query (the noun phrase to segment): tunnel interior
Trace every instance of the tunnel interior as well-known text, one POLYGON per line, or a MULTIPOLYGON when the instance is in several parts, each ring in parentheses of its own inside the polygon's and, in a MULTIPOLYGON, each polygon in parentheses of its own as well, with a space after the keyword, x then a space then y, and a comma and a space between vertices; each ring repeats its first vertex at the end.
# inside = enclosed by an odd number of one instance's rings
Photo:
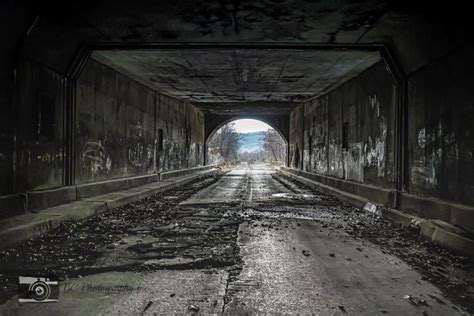
MULTIPOLYGON (((75 109, 76 125, 74 149, 76 153, 74 164, 75 184, 195 167, 205 164, 206 142, 215 131, 225 123, 237 118, 250 117, 262 120, 274 127, 288 143, 290 136, 290 115, 297 107, 327 93, 379 63, 384 64, 378 51, 362 50, 343 51, 306 49, 230 49, 226 48, 150 49, 131 49, 94 50, 78 78, 75 109), (124 141, 128 143, 128 148, 121 146, 124 141), (204 136, 200 129, 204 125, 204 136)), ((292 155, 303 158, 301 145, 291 145, 292 155)), ((293 159, 293 164, 297 165, 302 163, 293 159)))
MULTIPOLYGON (((132 299, 140 302, 125 307, 127 300, 116 299, 122 311, 109 306, 108 312, 169 313, 159 301, 181 304, 173 311, 218 314, 273 312, 312 314, 386 314, 385 304, 401 314, 474 312, 474 273, 471 262, 474 257, 474 120, 474 47, 469 12, 458 5, 433 4, 419 8, 412 2, 384 0, 279 0, 159 1, 93 0, 55 4, 25 0, 0 3, 3 43, 0 52, 0 262, 0 279, 10 286, 16 286, 19 270, 48 269, 75 280, 103 273, 157 273, 150 282, 158 289, 158 279, 170 283, 174 289, 132 299), (254 119, 270 125, 284 142, 277 154, 266 160, 233 155, 231 164, 222 164, 208 155, 216 147, 212 140, 222 128, 240 119, 254 119)), ((10 291, 7 298, 0 295, 0 315, 8 307, 14 294, 10 291)))

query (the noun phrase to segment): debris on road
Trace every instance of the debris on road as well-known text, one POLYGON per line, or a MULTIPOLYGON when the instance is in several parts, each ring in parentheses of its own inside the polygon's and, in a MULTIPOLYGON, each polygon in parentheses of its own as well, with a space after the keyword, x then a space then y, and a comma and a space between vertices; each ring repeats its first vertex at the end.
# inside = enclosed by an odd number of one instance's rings
POLYGON ((190 305, 192 306, 189 306, 188 310, 192 311, 193 312, 198 312, 200 310, 199 306, 195 305, 190 305))
POLYGON ((416 306, 418 305, 418 300, 414 297, 410 295, 405 295, 404 298, 406 300, 412 304, 416 306))
POLYGON ((144 312, 145 312, 150 308, 153 303, 152 301, 149 301, 147 305, 145 307, 143 311, 144 312))
MULTIPOLYGON (((373 259, 363 252, 370 247, 380 247, 381 251, 399 258, 418 271, 424 280, 434 283, 446 293, 446 301, 462 304, 470 312, 474 311, 474 290, 473 267, 468 258, 453 253, 421 238, 419 234, 392 224, 370 213, 363 212, 332 197, 307 188, 280 175, 271 175, 274 179, 294 191, 301 190, 311 193, 312 198, 285 200, 281 198, 263 202, 255 201, 251 204, 219 204, 186 206, 179 203, 219 180, 220 175, 204 176, 190 184, 127 205, 77 223, 64 223, 55 230, 38 238, 27 241, 17 248, 0 250, 0 281, 4 284, 0 301, 4 301, 16 293, 17 278, 18 272, 57 275, 60 280, 114 270, 145 272, 163 269, 204 269, 209 270, 223 268, 229 273, 229 280, 236 279, 241 270, 242 261, 237 242, 239 225, 244 222, 253 229, 272 234, 286 225, 291 228, 290 232, 297 233, 308 219, 316 223, 319 235, 329 238, 335 232, 342 232, 349 238, 363 241, 364 247, 349 248, 354 252, 349 257, 338 251, 338 259, 344 257, 347 262, 357 258, 373 259), (282 227, 281 219, 291 219, 291 225, 287 220, 282 227)), ((408 295, 404 296, 408 302, 416 306, 433 306, 433 301, 439 304, 447 304, 435 295, 426 294, 430 302, 408 295)), ((190 305, 189 311, 198 313, 201 309, 196 305, 190 305)), ((311 257, 310 251, 304 249, 300 251, 304 257, 311 257)), ((346 312, 344 305, 338 305, 341 311, 346 312)), ((327 256, 335 258, 335 253, 331 252, 327 256)), ((379 313, 389 313, 384 308, 379 313)), ((169 297, 175 297, 176 293, 171 293, 169 297)), ((298 247, 290 246, 296 252, 298 247)), ((338 248, 329 248, 328 252, 338 248)), ((306 260, 314 260, 314 256, 306 260)))

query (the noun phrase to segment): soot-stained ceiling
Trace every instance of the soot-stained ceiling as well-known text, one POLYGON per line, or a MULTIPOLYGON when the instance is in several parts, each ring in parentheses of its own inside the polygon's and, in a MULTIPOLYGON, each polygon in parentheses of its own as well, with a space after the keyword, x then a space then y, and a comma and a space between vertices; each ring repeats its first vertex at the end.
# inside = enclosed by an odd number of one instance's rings
POLYGON ((379 52, 359 51, 266 49, 151 49, 146 50, 112 50, 94 51, 92 58, 155 90, 192 103, 206 112, 228 114, 239 112, 251 113, 279 113, 286 112, 301 102, 324 93, 357 75, 380 60, 379 52))

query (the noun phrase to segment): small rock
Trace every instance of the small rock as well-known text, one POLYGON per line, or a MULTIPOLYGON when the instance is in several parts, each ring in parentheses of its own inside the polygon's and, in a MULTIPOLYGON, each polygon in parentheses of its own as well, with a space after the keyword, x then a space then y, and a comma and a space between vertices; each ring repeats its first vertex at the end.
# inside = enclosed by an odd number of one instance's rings
POLYGON ((171 293, 170 296, 170 297, 174 297, 176 294, 175 293, 171 293))
POLYGON ((335 254, 333 253, 329 253, 330 258, 331 257, 335 257, 335 254))
POLYGON ((310 256, 310 255, 309 251, 305 250, 303 250, 302 253, 304 256, 310 256))
POLYGON ((199 310, 199 307, 195 305, 191 305, 191 307, 190 305, 188 309, 191 311, 196 312, 200 311, 199 310))
POLYGON ((418 306, 418 301, 411 295, 406 295, 405 294, 404 299, 410 302, 411 304, 416 306, 417 304, 418 306))

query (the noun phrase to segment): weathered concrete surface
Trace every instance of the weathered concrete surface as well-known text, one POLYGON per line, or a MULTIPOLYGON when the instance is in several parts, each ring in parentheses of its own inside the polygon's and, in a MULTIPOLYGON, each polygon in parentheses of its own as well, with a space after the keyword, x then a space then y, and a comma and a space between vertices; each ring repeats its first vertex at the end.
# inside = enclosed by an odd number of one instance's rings
POLYGON ((264 50, 240 49, 220 49, 204 50, 194 49, 192 50, 131 50, 95 51, 91 57, 156 90, 190 102, 195 102, 197 106, 211 109, 217 105, 224 113, 227 107, 235 109, 235 105, 257 103, 273 105, 278 109, 278 102, 299 102, 318 95, 325 91, 328 87, 333 87, 357 75, 380 60, 379 52, 359 51, 264 50))
POLYGON ((364 314, 381 313, 445 315, 461 314, 464 308, 474 311, 472 296, 474 274, 466 258, 453 254, 424 241, 417 240, 412 234, 380 219, 278 175, 268 165, 242 165, 222 179, 208 178, 160 195, 154 196, 94 217, 83 223, 67 223, 51 234, 2 252, 0 273, 6 286, 0 311, 21 314, 31 311, 31 305, 17 305, 14 291, 17 275, 21 273, 53 273, 61 277, 61 283, 121 284, 130 286, 150 284, 155 288, 145 293, 132 291, 119 295, 109 295, 102 304, 103 295, 62 293, 59 303, 44 305, 37 309, 44 313, 63 312, 76 306, 81 311, 98 313, 121 312, 158 312, 167 314, 175 312, 212 312, 232 314, 239 312, 307 312, 364 314), (215 197, 208 205, 206 195, 215 197), (218 198, 223 194, 234 202, 218 198))
POLYGON ((202 165, 204 157, 204 123, 202 113, 191 105, 181 100, 163 95, 91 59, 78 80, 75 131, 75 148, 76 184, 108 180, 116 178, 150 174, 160 172, 190 168, 202 165))
POLYGON ((182 205, 203 204, 219 203, 224 204, 241 203, 246 194, 249 170, 248 165, 245 163, 238 166, 229 172, 228 172, 216 183, 202 190, 185 201, 181 203, 182 205))
POLYGON ((472 103, 474 93, 470 88, 474 71, 474 67, 468 65, 471 60, 472 53, 467 48, 457 52, 424 69, 415 73, 410 80, 409 89, 409 105, 408 114, 411 119, 407 129, 409 146, 408 155, 409 181, 408 186, 409 192, 418 195, 437 198, 474 206, 474 130, 472 124, 474 117, 474 107, 472 103))
MULTIPOLYGON (((313 174, 283 167, 279 171, 284 175, 315 189, 332 195, 352 205, 362 208, 368 203, 378 205, 377 213, 385 219, 394 223, 417 230, 426 238, 442 246, 470 256, 474 256, 474 237, 470 223, 472 222, 472 209, 432 200, 430 202, 434 207, 443 208, 451 214, 448 218, 466 218, 465 222, 460 222, 456 225, 451 224, 448 219, 448 222, 440 220, 435 216, 425 216, 424 218, 391 208, 389 200, 385 200, 374 202, 373 196, 356 192, 351 192, 344 188, 339 189, 334 185, 327 185, 316 179, 313 174)), ((406 197, 406 193, 400 197, 402 206, 406 197)), ((411 199, 419 200, 419 197, 412 196, 411 199)))
POLYGON ((65 222, 82 220, 104 212, 144 198, 148 196, 167 191, 214 172, 216 170, 205 170, 194 174, 168 180, 153 183, 130 189, 91 197, 81 200, 43 209, 37 212, 24 214, 7 218, 0 221, 0 247, 4 248, 19 244, 27 239, 36 237, 40 235, 48 232, 56 228, 65 222))
POLYGON ((30 16, 41 15, 42 19, 30 34, 24 46, 25 53, 41 58, 43 62, 61 71, 67 68, 80 43, 136 44, 159 43, 279 43, 314 43, 333 44, 388 43, 393 44, 408 73, 449 52, 451 48, 461 45, 469 38, 467 12, 461 7, 431 4, 428 8, 413 2, 385 1, 346 1, 342 2, 324 1, 317 2, 297 0, 251 2, 246 1, 218 3, 206 1, 181 0, 171 4, 142 1, 135 2, 102 0, 98 1, 87 0, 68 4, 45 5, 28 11, 21 7, 20 13, 26 11, 30 16), (39 45, 45 41, 49 41, 47 45, 39 45))
POLYGON ((456 313, 451 306, 436 303, 429 295, 442 297, 440 290, 426 282, 416 282, 422 276, 398 258, 382 252, 367 241, 355 240, 344 231, 325 229, 323 223, 316 221, 292 219, 254 221, 251 225, 244 225, 239 232, 239 244, 244 262, 242 271, 236 280, 229 284, 228 289, 232 293, 230 302, 226 305, 225 315, 266 313, 275 314, 368 315, 393 314, 402 315, 421 315, 425 310, 430 315, 451 315, 456 313), (425 300, 428 305, 415 307, 403 299, 406 294, 425 300))
POLYGON ((228 286, 228 302, 224 310, 226 314, 247 313, 271 313, 372 314, 394 313, 411 315, 420 314, 425 311, 439 315, 457 313, 451 306, 437 303, 435 298, 444 296, 439 289, 428 283, 420 281, 426 278, 415 271, 406 263, 364 240, 354 240, 344 227, 351 223, 335 220, 341 216, 331 212, 330 202, 308 190, 275 176, 273 170, 264 165, 255 164, 251 165, 242 164, 224 176, 221 180, 180 204, 185 205, 225 204, 241 202, 244 216, 264 216, 264 220, 243 224, 239 230, 239 245, 243 263, 243 270, 228 286), (426 300, 428 305, 419 304, 416 308, 402 299, 408 294, 419 300, 426 300))
POLYGON ((344 84, 327 94, 304 104, 292 114, 290 126, 290 160, 292 166, 303 170, 346 180, 387 188, 393 188, 396 177, 394 167, 395 149, 394 145, 395 135, 395 109, 397 104, 396 87, 384 63, 380 62, 354 79, 344 84))
MULTIPOLYGON (((12 168, 16 177, 16 185, 8 188, 14 192, 23 192, 29 190, 41 190, 55 188, 65 185, 64 180, 64 156, 63 147, 65 139, 65 134, 63 122, 64 114, 64 94, 62 78, 58 73, 37 62, 29 60, 22 60, 17 70, 18 74, 18 89, 22 91, 17 97, 17 132, 16 136, 17 147, 14 156, 15 160, 12 168)), ((14 120, 15 116, 10 118, 14 120)))

